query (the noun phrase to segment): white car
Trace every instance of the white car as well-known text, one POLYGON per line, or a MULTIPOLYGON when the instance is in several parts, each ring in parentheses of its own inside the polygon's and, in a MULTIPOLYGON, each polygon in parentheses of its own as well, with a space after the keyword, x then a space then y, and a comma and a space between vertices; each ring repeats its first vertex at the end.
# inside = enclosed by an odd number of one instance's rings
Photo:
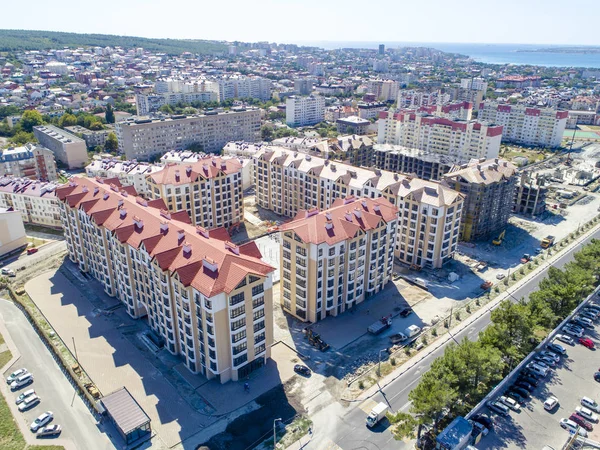
POLYGON ((44 426, 48 423, 53 420, 53 413, 50 411, 46 411, 38 417, 31 423, 30 427, 31 431, 35 432, 40 428, 44 426))
POLYGON ((597 422, 598 420, 598 415, 593 412, 588 408, 581 406, 577 406, 576 409, 576 413, 588 420, 593 422, 597 422))
POLYGON ((36 393, 34 389, 30 389, 26 391, 25 391, 16 398, 15 403, 15 404, 19 405, 21 403, 28 397, 36 393))
POLYGON ((577 330, 572 327, 568 326, 566 326, 561 329, 561 331, 563 331, 565 333, 579 338, 583 336, 583 332, 581 330, 577 330))
POLYGON ((556 337, 557 340, 561 341, 570 345, 574 345, 574 341, 575 342, 573 338, 567 335, 563 334, 557 334, 556 337))
POLYGON ((552 396, 551 396, 547 398, 544 403, 544 409, 548 411, 550 411, 554 409, 559 403, 558 399, 556 397, 552 396))
POLYGON ((22 368, 15 371, 8 376, 6 380, 7 384, 11 384, 12 382, 17 380, 19 377, 28 373, 27 369, 23 368, 22 368))
POLYGON ((580 400, 581 405, 595 412, 600 413, 600 406, 597 402, 592 399, 588 397, 582 397, 581 402, 580 400))
POLYGON ((11 277, 15 277, 16 276, 14 270, 9 268, 2 268, 1 270, 1 274, 4 275, 11 277))
POLYGON ((594 312, 589 310, 585 310, 581 312, 580 315, 581 316, 585 318, 589 319, 593 321, 597 319, 598 315, 594 312))
POLYGON ((513 399, 509 397, 501 396, 500 396, 498 400, 507 406, 511 409, 515 411, 520 411, 520 405, 513 399))
POLYGON ((36 394, 34 394, 27 397, 19 404, 18 409, 22 412, 38 404, 41 400, 36 394))
POLYGON ((568 431, 575 433, 576 431, 580 436, 584 437, 587 437, 587 431, 580 427, 574 422, 568 419, 562 418, 560 421, 560 426, 568 431))

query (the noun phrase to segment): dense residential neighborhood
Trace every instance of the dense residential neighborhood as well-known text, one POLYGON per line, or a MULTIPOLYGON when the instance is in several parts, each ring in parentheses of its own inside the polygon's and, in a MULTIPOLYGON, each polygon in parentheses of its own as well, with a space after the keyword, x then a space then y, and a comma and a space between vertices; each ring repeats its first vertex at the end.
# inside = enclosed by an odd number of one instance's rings
POLYGON ((0 415, 24 444, 5 448, 31 448, 38 439, 64 449, 150 448, 155 449, 401 449, 595 448, 600 446, 598 431, 600 363, 591 352, 600 342, 595 329, 600 313, 600 69, 574 66, 484 63, 470 56, 425 46, 356 45, 336 48, 267 42, 196 41, 53 33, 55 46, 35 32, 0 30, 0 286, 0 358, 6 379, 0 415))

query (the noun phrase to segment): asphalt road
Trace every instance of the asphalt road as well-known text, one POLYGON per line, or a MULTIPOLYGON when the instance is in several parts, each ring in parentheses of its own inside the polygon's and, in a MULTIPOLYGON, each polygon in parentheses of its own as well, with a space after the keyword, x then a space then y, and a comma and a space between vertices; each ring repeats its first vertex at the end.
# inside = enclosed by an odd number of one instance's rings
POLYGON ((37 253, 30 255, 24 253, 18 256, 13 256, 8 258, 3 261, 2 267, 12 268, 16 273, 19 268, 26 266, 30 266, 38 263, 59 252, 67 249, 65 240, 57 240, 40 247, 37 253))
MULTIPOLYGON (((364 449, 373 450, 398 449, 409 449, 408 445, 394 439, 390 433, 383 424, 372 429, 366 428, 365 421, 367 413, 355 404, 348 409, 344 415, 333 418, 324 430, 319 430, 319 424, 315 425, 315 437, 303 448, 310 449, 335 449, 340 448, 344 450, 364 449)), ((418 364, 410 369, 384 388, 373 397, 374 402, 384 402, 388 403, 392 411, 408 410, 410 405, 408 395, 418 382, 422 374, 426 372, 434 360, 443 354, 447 343, 426 357, 418 364)), ((490 310, 453 337, 458 341, 466 337, 473 340, 477 339, 479 332, 486 328, 490 322, 490 310)), ((540 282, 546 275, 547 268, 518 288, 508 291, 515 300, 523 297, 527 298, 532 292, 536 291, 540 282)), ((566 251, 552 265, 560 269, 567 263, 573 260, 574 253, 584 244, 595 238, 600 238, 600 229, 588 237, 566 251)))
MULTIPOLYGON (((0 298, 0 315, 21 355, 11 368, 7 369, 5 376, 17 368, 26 367, 34 376, 34 383, 16 392, 7 398, 8 403, 13 401, 24 390, 34 388, 42 400, 38 405, 23 413, 18 413, 15 418, 19 422, 26 423, 28 428, 30 423, 43 412, 49 410, 54 413, 54 423, 62 425, 63 431, 59 440, 68 440, 72 441, 75 449, 106 450, 115 448, 107 436, 98 427, 95 420, 81 399, 75 394, 75 390, 66 378, 51 355, 21 311, 9 301, 0 298)), ((50 444, 58 440, 50 439, 42 439, 40 444, 50 444)))

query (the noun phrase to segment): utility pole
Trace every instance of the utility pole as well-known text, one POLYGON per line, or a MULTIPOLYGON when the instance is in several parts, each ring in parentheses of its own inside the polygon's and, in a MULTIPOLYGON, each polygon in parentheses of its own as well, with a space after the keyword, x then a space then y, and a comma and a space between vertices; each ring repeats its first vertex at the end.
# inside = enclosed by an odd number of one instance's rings
POLYGON ((278 418, 274 420, 273 425, 273 436, 274 440, 273 449, 275 450, 277 446, 276 435, 276 424, 278 421, 282 421, 282 419, 280 418, 278 418))

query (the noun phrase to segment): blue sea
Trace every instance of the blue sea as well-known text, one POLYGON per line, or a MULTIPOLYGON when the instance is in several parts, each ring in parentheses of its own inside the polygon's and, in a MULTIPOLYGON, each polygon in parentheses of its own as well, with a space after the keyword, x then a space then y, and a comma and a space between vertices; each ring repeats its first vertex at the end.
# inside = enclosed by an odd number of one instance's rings
POLYGON ((313 42, 297 42, 301 45, 311 45, 327 49, 346 48, 364 48, 377 49, 379 44, 385 44, 386 48, 409 47, 421 46, 434 48, 446 52, 464 54, 479 62, 494 64, 532 65, 552 67, 577 67, 600 68, 600 54, 578 54, 543 52, 521 52, 517 50, 533 50, 541 48, 562 47, 558 45, 530 44, 484 44, 405 42, 349 42, 315 41, 313 42))

